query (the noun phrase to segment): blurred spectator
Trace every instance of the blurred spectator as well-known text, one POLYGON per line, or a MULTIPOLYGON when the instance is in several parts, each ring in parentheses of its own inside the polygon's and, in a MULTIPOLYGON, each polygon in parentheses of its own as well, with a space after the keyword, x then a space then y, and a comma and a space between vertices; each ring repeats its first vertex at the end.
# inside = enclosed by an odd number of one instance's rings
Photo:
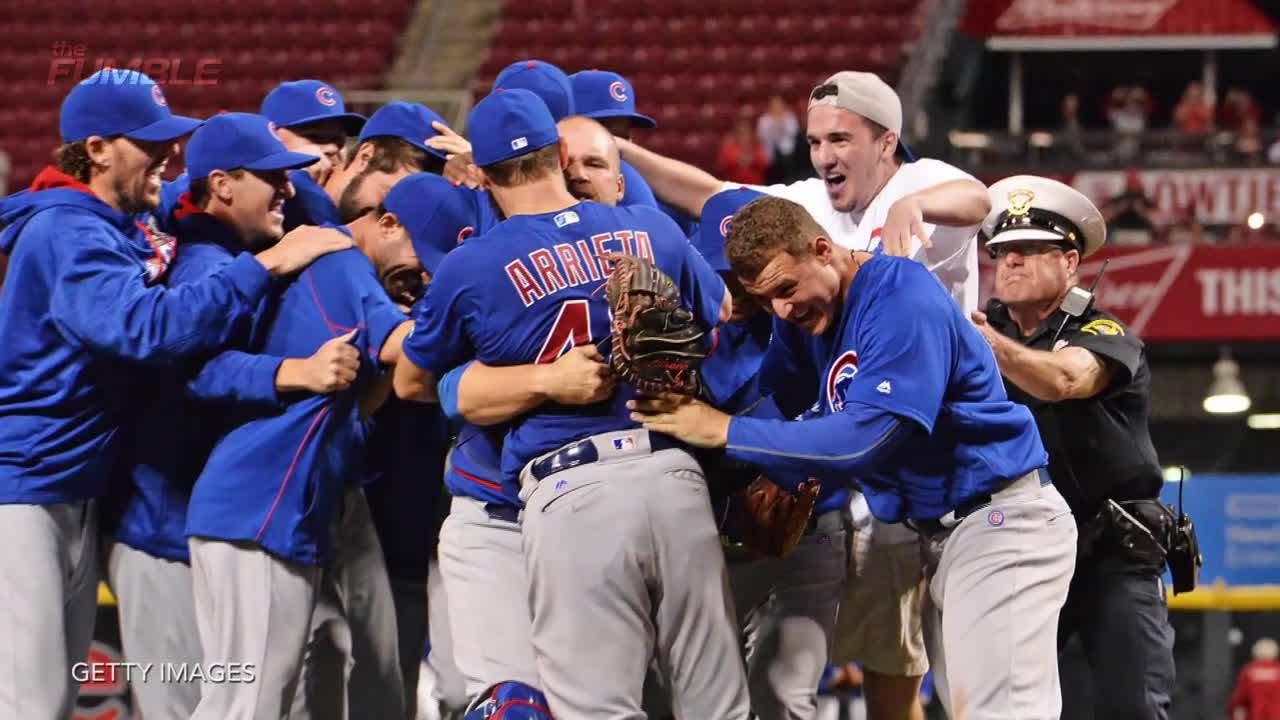
POLYGON ((763 146, 757 139, 748 116, 744 115, 737 120, 732 134, 724 139, 716 163, 717 174, 726 180, 739 183, 760 185, 764 183, 769 163, 763 146))
POLYGON ((1137 156, 1140 148, 1138 134, 1145 130, 1151 109, 1150 97, 1145 89, 1139 86, 1122 86, 1114 89, 1107 103, 1107 118, 1113 129, 1117 131, 1120 137, 1115 149, 1116 158, 1123 161, 1130 160, 1137 156))
POLYGON ((1253 644, 1252 653, 1253 660, 1241 669, 1236 686, 1229 703, 1228 712, 1231 720, 1280 720, 1280 662, 1276 661, 1280 650, 1275 640, 1263 637, 1253 644))
POLYGON ((1259 125, 1261 118, 1260 109, 1249 93, 1238 87, 1232 87, 1227 93, 1223 101, 1217 109, 1217 124, 1219 128, 1231 132, 1241 132, 1251 122, 1255 125, 1259 125))
POLYGON ((1203 85, 1199 82, 1192 82, 1187 85, 1180 101, 1175 107, 1173 117, 1175 127, 1182 132, 1190 134, 1203 134, 1209 131, 1213 122, 1213 108, 1205 95, 1203 85))
POLYGON ((1075 155, 1082 155, 1084 151, 1082 134, 1083 130, 1079 117, 1080 102, 1078 94, 1070 93, 1063 97, 1062 106, 1062 146, 1067 148, 1075 155))
POLYGON ((795 149, 799 124, 795 113, 790 110, 781 96, 774 95, 770 98, 766 112, 759 117, 756 124, 756 135, 763 146, 771 167, 778 162, 780 158, 790 155, 795 149))
POLYGON ((1106 202, 1100 209, 1108 227, 1108 241, 1119 245, 1149 244, 1153 238, 1157 223, 1157 211, 1154 204, 1146 195, 1140 176, 1136 170, 1129 170, 1126 177, 1126 186, 1122 193, 1106 202))

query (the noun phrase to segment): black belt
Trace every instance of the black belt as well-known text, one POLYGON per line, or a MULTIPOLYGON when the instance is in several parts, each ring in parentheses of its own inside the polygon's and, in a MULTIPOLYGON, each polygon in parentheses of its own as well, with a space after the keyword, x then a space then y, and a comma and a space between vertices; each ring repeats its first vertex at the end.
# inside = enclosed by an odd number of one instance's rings
MULTIPOLYGON (((591 439, 584 439, 566 446, 557 451, 538 460, 532 464, 530 471, 534 478, 541 481, 557 472, 596 462, 600 459, 599 452, 591 439)), ((685 447, 684 445, 669 436, 650 432, 649 437, 650 452, 654 452, 685 447)))
POLYGON ((517 523, 519 515, 520 509, 512 506, 489 502, 484 504, 484 509, 491 519, 500 520, 510 523, 517 523))
MULTIPOLYGON (((952 530, 967 516, 992 504, 994 497, 990 494, 984 494, 970 499, 960 504, 950 513, 939 518, 931 519, 905 519, 903 524, 921 534, 927 536, 934 536, 952 530), (953 519, 951 524, 947 525, 942 521, 949 516, 953 519)), ((1047 472, 1042 468, 1039 472, 1040 487, 1044 487, 1052 483, 1047 472)), ((1021 480, 1021 476, 1008 484, 1021 480)))

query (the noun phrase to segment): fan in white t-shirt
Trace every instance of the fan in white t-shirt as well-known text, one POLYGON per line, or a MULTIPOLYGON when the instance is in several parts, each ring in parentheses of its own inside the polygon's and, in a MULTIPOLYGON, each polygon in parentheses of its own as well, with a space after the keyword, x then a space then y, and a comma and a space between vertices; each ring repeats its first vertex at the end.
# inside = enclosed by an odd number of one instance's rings
MULTIPOLYGON (((895 91, 872 73, 846 71, 834 74, 811 92, 806 133, 816 177, 785 185, 763 186, 756 189, 800 203, 832 236, 832 240, 851 249, 868 250, 880 243, 888 254, 911 257, 930 268, 966 312, 978 309, 977 233, 990 207, 984 186, 970 175, 941 161, 915 158, 901 139, 902 105, 895 91)), ((734 184, 723 182, 690 165, 653 153, 628 142, 619 142, 624 156, 645 177, 661 200, 697 216, 708 197, 734 184)))

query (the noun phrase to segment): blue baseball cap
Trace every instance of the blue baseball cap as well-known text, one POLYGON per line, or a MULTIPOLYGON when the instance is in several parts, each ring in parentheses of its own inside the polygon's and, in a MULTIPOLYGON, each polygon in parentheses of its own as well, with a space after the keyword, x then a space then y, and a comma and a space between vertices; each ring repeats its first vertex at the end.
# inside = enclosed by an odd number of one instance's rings
POLYGON ((426 145, 426 140, 441 134, 431 126, 433 121, 446 124, 443 118, 434 111, 421 104, 401 101, 392 101, 379 109, 368 119, 360 133, 358 141, 363 142, 372 138, 386 136, 400 138, 414 146, 442 159, 446 159, 446 154, 426 145))
POLYGON ((401 225, 406 228, 415 251, 424 268, 433 275, 446 254, 476 232, 478 223, 474 205, 462 190, 443 177, 432 173, 418 173, 406 177, 397 182, 388 193, 383 203, 386 210, 396 215, 401 225))
POLYGON ((502 70, 495 80, 493 89, 524 89, 532 92, 543 100, 555 121, 563 119, 576 113, 573 87, 567 75, 558 67, 548 62, 537 60, 523 60, 511 64, 502 70))
POLYGON ((706 260, 713 270, 727 273, 731 269, 724 252, 724 245, 734 215, 739 209, 765 194, 745 187, 719 192, 707 200, 702 210, 699 228, 692 239, 694 246, 706 260))
POLYGON ((656 128, 656 122, 653 118, 636 112, 635 95, 632 85, 622 75, 613 72, 597 70, 579 71, 570 76, 573 92, 574 104, 577 114, 597 119, 606 118, 628 118, 635 127, 656 128))
POLYGON ((559 136, 555 120, 544 102, 531 91, 521 89, 507 90, 500 89, 482 99, 470 112, 467 125, 472 147, 473 160, 477 166, 484 167, 529 153, 558 142, 559 136))
POLYGON ((229 171, 239 169, 266 171, 298 168, 308 166, 320 160, 318 156, 289 151, 276 134, 275 125, 264 116, 239 112, 219 114, 208 120, 194 133, 185 150, 187 172, 191 178, 206 178, 213 170, 229 171))
POLYGON ((261 104, 260 113, 280 127, 292 127, 325 120, 340 120, 349 135, 357 133, 367 120, 363 115, 346 112, 343 97, 328 84, 318 80, 308 79, 282 83, 268 93, 261 104))
POLYGON ((172 114, 162 90, 150 77, 138 71, 104 68, 87 77, 70 90, 62 103, 59 122, 63 143, 82 141, 91 136, 124 136, 133 140, 160 142, 176 140, 194 131, 203 122, 197 119, 172 114))

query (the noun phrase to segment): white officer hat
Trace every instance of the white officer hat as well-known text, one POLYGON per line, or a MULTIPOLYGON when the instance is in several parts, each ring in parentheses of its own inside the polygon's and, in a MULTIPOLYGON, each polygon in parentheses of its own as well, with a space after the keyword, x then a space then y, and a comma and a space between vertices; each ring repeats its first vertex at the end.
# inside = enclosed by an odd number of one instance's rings
POLYGON ((989 192, 992 208, 983 225, 988 247, 1005 242, 1032 240, 1054 241, 1068 244, 1080 251, 1082 257, 1087 257, 1102 247, 1106 240, 1106 224, 1098 208, 1085 196, 1073 188, 1055 180, 1038 176, 1020 175, 1003 179, 990 187, 989 192))

